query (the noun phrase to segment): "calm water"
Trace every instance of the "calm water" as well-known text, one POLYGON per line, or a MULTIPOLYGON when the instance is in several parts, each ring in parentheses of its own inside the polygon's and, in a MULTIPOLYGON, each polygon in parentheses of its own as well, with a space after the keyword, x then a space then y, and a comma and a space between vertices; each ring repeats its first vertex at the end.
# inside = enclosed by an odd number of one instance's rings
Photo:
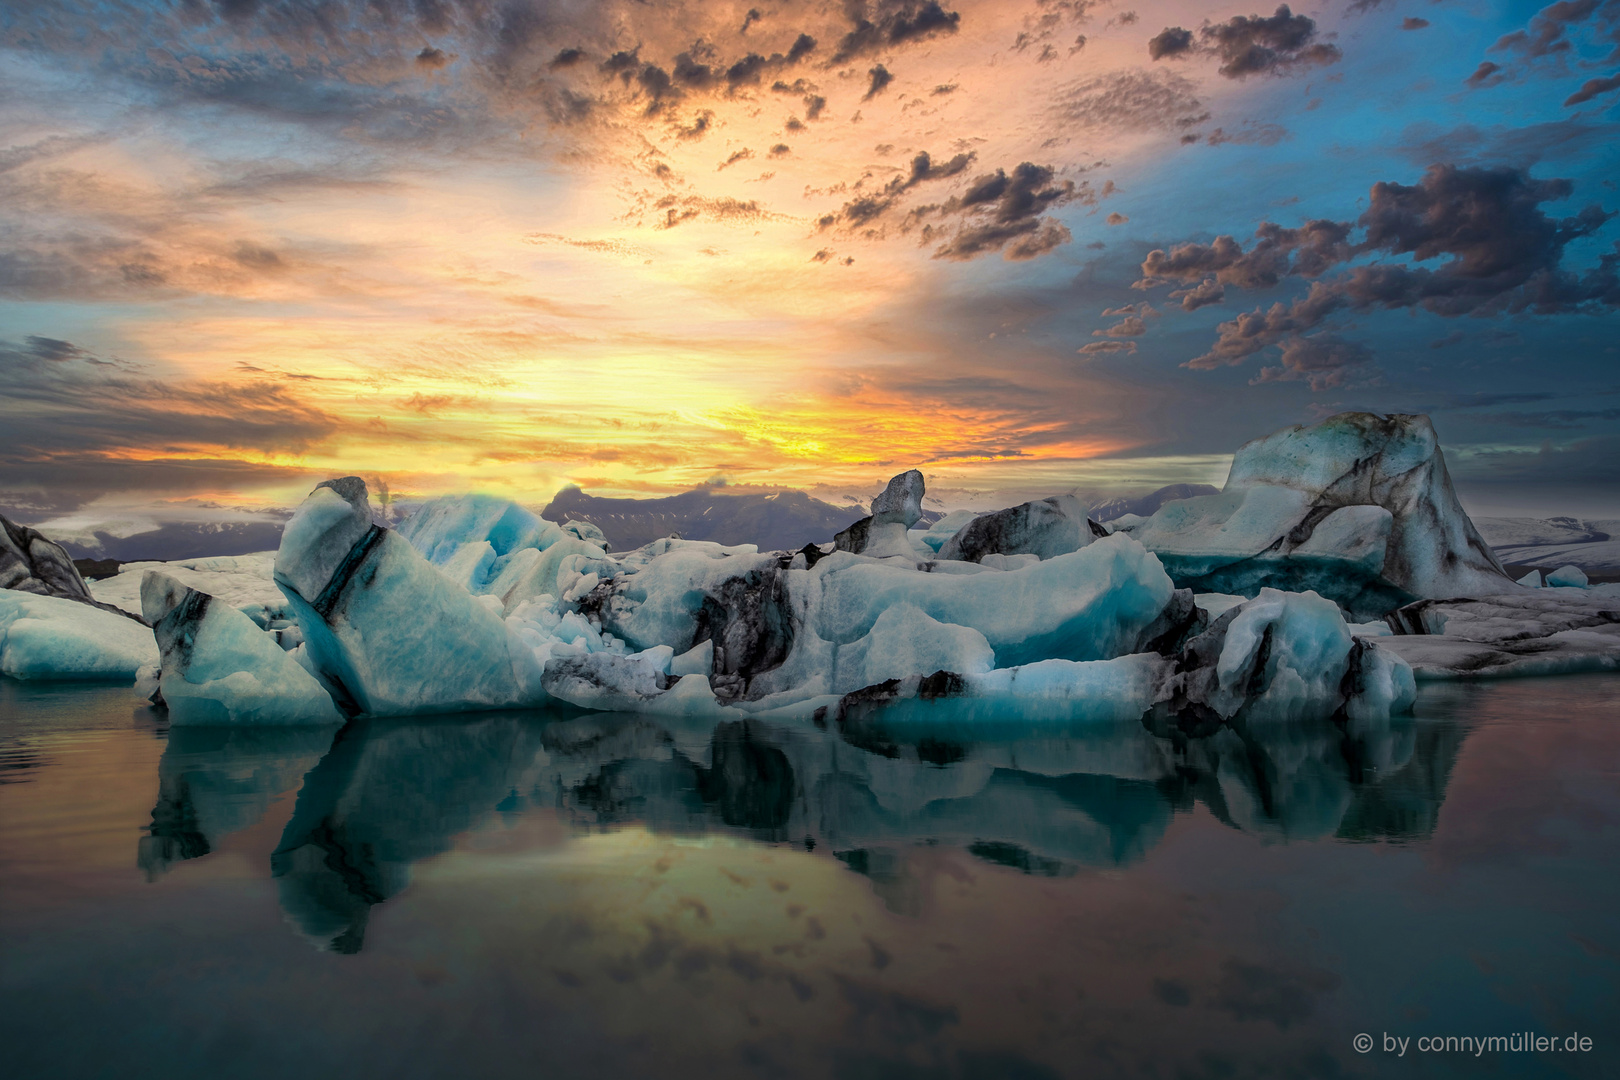
POLYGON ((964 727, 945 714, 870 716, 832 732, 751 722, 691 725, 605 714, 524 714, 353 724, 339 733, 170 730, 125 689, 0 683, 0 1039, 7 1077, 297 1077, 879 1077, 1620 1076, 1620 679, 1598 676, 1424 689, 1415 718, 1349 733, 1326 723, 1189 738, 1122 728, 964 727), (1509 1036, 1526 1031, 1592 1039, 1588 1052, 1419 1052, 1419 1036, 1509 1036), (1383 1050, 1384 1035, 1409 1040, 1405 1057, 1383 1050))

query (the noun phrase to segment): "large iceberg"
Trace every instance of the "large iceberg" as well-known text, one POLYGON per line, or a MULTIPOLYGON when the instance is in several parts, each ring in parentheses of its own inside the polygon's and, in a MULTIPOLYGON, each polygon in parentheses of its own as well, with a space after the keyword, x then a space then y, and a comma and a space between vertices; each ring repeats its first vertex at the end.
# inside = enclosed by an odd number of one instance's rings
POLYGON ((1426 416, 1343 413, 1310 427, 1293 426, 1240 447, 1222 493, 1167 503, 1148 519, 1125 528, 1161 559, 1178 585, 1205 591, 1254 595, 1264 586, 1320 592, 1360 617, 1376 617, 1415 599, 1499 593, 1513 588, 1508 576, 1457 501, 1432 424, 1426 416))
POLYGON ((1063 495, 1024 504, 974 518, 949 537, 939 549, 939 558, 979 562, 991 554, 1013 555, 1032 554, 1044 560, 1078 550, 1106 531, 1092 526, 1085 507, 1072 495, 1063 495))
POLYGON ((1423 600, 1401 608, 1386 618, 1396 635, 1380 639, 1381 646, 1408 661, 1419 680, 1525 676, 1620 670, 1620 585, 1612 584, 1591 588, 1553 587, 1469 598, 1423 600))
POLYGON ((20 678, 132 680, 140 669, 156 662, 159 654, 150 629, 136 619, 73 600, 11 589, 0 589, 0 674, 20 678))
POLYGON ((118 614, 119 609, 102 602, 94 596, 65 549, 33 528, 19 525, 0 515, 0 589, 60 598, 118 614))
POLYGON ((268 634, 242 612, 157 571, 148 570, 143 577, 142 608, 161 653, 158 693, 174 725, 314 725, 336 723, 342 720, 327 691, 268 634))
POLYGON ((276 558, 275 577, 300 623, 309 660, 342 710, 350 714, 395 715, 531 705, 545 700, 536 655, 494 610, 441 573, 397 533, 373 524, 364 481, 350 477, 319 484, 288 523, 276 558))

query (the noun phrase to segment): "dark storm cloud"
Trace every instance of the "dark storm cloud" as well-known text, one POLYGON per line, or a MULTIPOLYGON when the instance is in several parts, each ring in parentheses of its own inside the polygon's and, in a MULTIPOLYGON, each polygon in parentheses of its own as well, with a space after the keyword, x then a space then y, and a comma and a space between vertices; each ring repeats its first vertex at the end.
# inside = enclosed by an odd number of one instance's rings
POLYGON ((1474 485, 1495 484, 1506 486, 1585 486, 1620 483, 1620 435, 1601 435, 1575 441, 1564 447, 1546 443, 1538 450, 1509 450, 1460 456, 1458 464, 1452 467, 1455 476, 1471 480, 1474 485))
POLYGON ((1305 15, 1295 15, 1285 3, 1270 16, 1235 16, 1223 23, 1205 23, 1196 33, 1180 27, 1168 27, 1148 41, 1149 58, 1155 61, 1183 56, 1204 55, 1217 57, 1221 62, 1218 72, 1227 78, 1241 80, 1253 75, 1284 75, 1310 66, 1332 64, 1343 57, 1337 46, 1317 40, 1316 22, 1305 15))
POLYGON ((1080 347, 1077 352, 1082 355, 1101 355, 1118 354, 1131 355, 1136 354, 1138 347, 1135 341, 1103 340, 1088 343, 1080 347))
POLYGON ((1564 105, 1568 107, 1585 103, 1600 95, 1605 94, 1620 88, 1620 71, 1611 76, 1589 79, 1574 93, 1565 100, 1564 105))
POLYGON ((1223 284, 1213 278, 1208 278, 1192 288, 1172 291, 1169 295, 1171 299, 1180 301, 1181 308, 1186 311, 1195 311, 1202 307, 1225 302, 1225 289, 1223 284))
MULTIPOLYGON (((1620 305, 1620 244, 1584 273, 1570 272, 1561 266, 1566 246, 1595 233, 1614 215, 1593 204, 1567 218, 1549 218, 1541 204, 1566 200, 1574 191, 1570 180, 1537 180, 1520 169, 1433 165, 1416 185, 1380 182, 1371 189, 1368 209, 1354 222, 1314 221, 1295 231, 1264 223, 1248 252, 1227 236, 1209 245, 1187 244, 1148 253, 1139 287, 1207 279, 1243 288, 1268 288, 1291 276, 1313 281, 1304 298, 1241 315, 1218 326, 1219 337, 1210 352, 1189 362, 1192 368, 1208 368, 1237 363, 1269 346, 1294 343, 1339 312, 1419 308, 1443 316, 1526 311, 1547 314, 1613 310, 1620 305), (1322 275, 1364 255, 1410 256, 1412 263, 1385 262, 1359 265, 1329 280, 1322 275), (1360 242, 1348 241, 1354 227, 1364 231, 1360 242), (1434 270, 1415 264, 1444 259, 1434 270)), ((1290 370, 1308 373, 1320 359, 1316 352, 1298 353, 1290 370)))
MULTIPOLYGON (((586 6, 539 0, 348 0, 207 3, 191 2, 149 10, 65 0, 54 4, 19 6, 5 29, 7 45, 130 82, 167 107, 202 105, 248 112, 259 118, 322 129, 348 143, 493 142, 491 136, 519 128, 536 113, 566 125, 588 120, 602 104, 636 101, 650 121, 666 123, 678 103, 731 95, 814 58, 816 35, 783 26, 778 50, 724 47, 717 13, 699 4, 646 5, 618 0, 586 6), (459 77, 454 83, 420 77, 454 63, 459 77), (151 48, 130 49, 130 41, 153 43, 151 48)), ((867 13, 886 43, 898 46, 935 32, 934 5, 884 3, 867 13)), ((829 12, 809 3, 790 5, 784 16, 804 20, 817 33, 844 35, 865 8, 829 12)))
POLYGON ((0 416, 8 435, 0 444, 0 471, 53 460, 59 456, 127 455, 130 450, 167 454, 216 448, 265 452, 300 452, 335 433, 342 422, 299 398, 292 387, 273 378, 236 384, 205 382, 180 386, 144 376, 124 363, 101 360, 71 342, 35 335, 21 343, 0 340, 0 381, 6 388, 0 399, 0 416))
POLYGON ((1352 227, 1348 224, 1315 219, 1298 228, 1287 228, 1268 222, 1257 228, 1255 244, 1247 251, 1231 236, 1220 236, 1208 245, 1196 243, 1178 244, 1169 251, 1152 250, 1142 264, 1142 288, 1173 282, 1194 283, 1211 277, 1217 284, 1249 289, 1273 286, 1290 273, 1313 279, 1352 254, 1347 239, 1352 227))
POLYGON ((654 209, 663 212, 656 228, 669 229, 701 217, 721 222, 734 223, 753 222, 771 216, 756 200, 740 200, 728 197, 713 198, 667 195, 653 204, 654 209))
POLYGON ((1072 239, 1068 229, 1054 219, 1041 215, 1076 198, 1080 192, 1072 181, 1055 182, 1053 168, 1024 161, 1008 175, 1004 170, 976 179, 963 194, 948 201, 940 210, 941 216, 959 215, 964 219, 953 234, 931 225, 924 228, 924 243, 945 233, 944 242, 934 251, 934 258, 962 261, 999 250, 1009 260, 1028 260, 1048 252, 1072 239))
POLYGON ((1234 132, 1228 132, 1219 126, 1206 137, 1206 143, 1211 146, 1218 146, 1226 144, 1272 146, 1291 137, 1291 133, 1278 124, 1251 121, 1247 121, 1234 132))
POLYGON ((1344 387, 1377 373, 1370 350, 1364 345, 1327 335, 1310 337, 1294 337, 1285 342, 1279 365, 1263 367, 1251 384, 1285 381, 1306 381, 1312 391, 1344 387))
POLYGON ((946 10, 935 0, 920 3, 915 0, 875 0, 874 4, 860 0, 846 0, 843 10, 852 28, 839 41, 830 63, 839 64, 911 42, 956 32, 960 22, 960 14, 946 10))
MULTIPOLYGON (((1024 161, 1009 173, 1005 168, 976 178, 966 189, 942 202, 913 207, 906 213, 902 232, 921 224, 921 243, 937 245, 933 257, 961 261, 1000 251, 1009 260, 1032 259, 1072 239, 1068 229, 1043 213, 1076 199, 1094 204, 1097 196, 1090 186, 1055 180, 1055 169, 1024 161)), ((836 227, 861 231, 870 236, 880 235, 879 221, 900 206, 906 194, 921 184, 962 175, 976 157, 973 152, 960 153, 947 161, 937 162, 926 152, 914 156, 907 172, 893 177, 879 189, 850 200, 839 211, 822 216, 816 225, 822 230, 836 227)))
MULTIPOLYGON (((860 195, 846 203, 838 212, 824 216, 818 222, 818 227, 824 229, 839 225, 852 228, 866 227, 899 205, 904 195, 919 184, 951 178, 964 172, 976 158, 973 152, 960 153, 943 162, 935 162, 931 154, 925 151, 917 154, 912 160, 908 171, 892 178, 878 190, 860 195)), ((854 185, 858 190, 864 181, 854 185)))
POLYGON ((868 71, 870 81, 867 91, 861 100, 868 101, 887 88, 892 82, 894 77, 883 65, 879 64, 868 71))
MULTIPOLYGON (((1560 57, 1573 51, 1576 44, 1570 39, 1570 32, 1595 14, 1599 23, 1620 24, 1620 0, 1560 0, 1538 12, 1531 20, 1527 28, 1504 35, 1491 47, 1491 51, 1513 53, 1529 59, 1560 57)), ((1620 27, 1613 28, 1620 34, 1620 27)))

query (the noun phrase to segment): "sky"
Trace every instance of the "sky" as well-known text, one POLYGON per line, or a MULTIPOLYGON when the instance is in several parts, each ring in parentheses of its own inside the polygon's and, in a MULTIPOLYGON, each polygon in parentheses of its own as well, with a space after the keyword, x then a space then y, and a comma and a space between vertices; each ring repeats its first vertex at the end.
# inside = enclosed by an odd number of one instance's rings
POLYGON ((945 502, 1222 482, 1232 450, 1251 437, 1346 410, 1430 413, 1470 510, 1620 517, 1620 0, 1346 0, 1307 6, 1082 0, 873 0, 712 2, 493 0, 0 0, 0 512, 29 522, 147 507, 170 517, 294 505, 316 480, 353 472, 400 497, 484 489, 540 504, 567 483, 600 495, 658 496, 709 483, 868 499, 891 474, 917 466, 945 502))

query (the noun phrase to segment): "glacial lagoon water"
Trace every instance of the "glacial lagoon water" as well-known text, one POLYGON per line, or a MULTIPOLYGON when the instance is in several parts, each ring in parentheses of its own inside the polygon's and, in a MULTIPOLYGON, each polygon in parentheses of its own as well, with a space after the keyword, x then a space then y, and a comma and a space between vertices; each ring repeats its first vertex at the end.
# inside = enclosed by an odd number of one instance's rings
POLYGON ((719 726, 575 711, 378 721, 328 731, 171 729, 124 688, 0 682, 0 1051, 7 1077, 905 1077, 1057 1077, 1620 1076, 1620 678, 1596 676, 1424 687, 1414 716, 1367 728, 1301 724, 1211 734, 1118 727, 953 723, 948 712, 867 715, 830 730, 742 721, 719 726), (1589 1050, 1418 1049, 1431 1037, 1523 1037, 1589 1038, 1589 1050))

